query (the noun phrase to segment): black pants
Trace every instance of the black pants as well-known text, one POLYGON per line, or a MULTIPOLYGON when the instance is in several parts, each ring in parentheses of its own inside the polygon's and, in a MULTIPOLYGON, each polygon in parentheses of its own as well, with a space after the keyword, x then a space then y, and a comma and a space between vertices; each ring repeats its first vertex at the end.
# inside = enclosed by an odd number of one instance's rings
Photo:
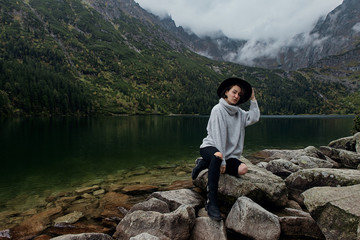
MULTIPOLYGON (((220 175, 220 165, 221 167, 222 160, 218 158, 213 154, 220 151, 216 148, 214 147, 206 147, 200 149, 200 154, 203 159, 205 162, 208 169, 208 191, 213 194, 217 196, 218 187, 218 183, 220 175)), ((238 168, 242 162, 239 160, 235 158, 231 158, 231 159, 226 160, 226 169, 225 173, 235 176, 238 176, 238 168)))
MULTIPOLYGON (((200 154, 203 159, 207 164, 207 168, 209 168, 210 162, 211 164, 212 159, 216 159, 216 160, 220 161, 219 169, 218 170, 220 171, 221 160, 215 157, 214 154, 219 151, 217 148, 213 147, 206 147, 200 149, 200 154)), ((230 174, 228 175, 238 176, 238 167, 243 163, 239 160, 235 158, 231 158, 227 160, 226 161, 226 169, 225 173, 230 174)))

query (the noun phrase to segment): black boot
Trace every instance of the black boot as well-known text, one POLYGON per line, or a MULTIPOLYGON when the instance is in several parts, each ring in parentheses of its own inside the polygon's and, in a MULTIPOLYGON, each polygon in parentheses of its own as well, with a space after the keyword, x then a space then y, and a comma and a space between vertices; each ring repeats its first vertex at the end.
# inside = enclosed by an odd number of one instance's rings
POLYGON ((196 165, 192 171, 192 180, 195 180, 201 171, 207 168, 207 165, 205 161, 201 158, 197 158, 195 164, 196 162, 196 165))
POLYGON ((214 156, 211 160, 209 167, 208 174, 207 198, 206 208, 209 217, 217 221, 219 221, 222 219, 221 216, 218 203, 218 183, 220 175, 220 171, 221 159, 219 159, 214 156))
POLYGON ((222 219, 218 204, 217 194, 215 193, 209 192, 207 195, 207 201, 205 205, 205 208, 207 212, 209 217, 214 220, 217 221, 221 221, 222 219))

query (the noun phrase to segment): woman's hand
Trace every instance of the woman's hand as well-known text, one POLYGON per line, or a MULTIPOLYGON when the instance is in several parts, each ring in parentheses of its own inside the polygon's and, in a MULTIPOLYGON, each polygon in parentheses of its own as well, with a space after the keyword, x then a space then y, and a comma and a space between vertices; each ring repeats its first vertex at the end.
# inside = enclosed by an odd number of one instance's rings
MULTIPOLYGON (((217 152, 213 154, 218 158, 222 160, 223 158, 223 156, 221 152, 217 152)), ((220 168, 220 172, 221 174, 225 173, 226 169, 226 165, 221 165, 220 168)))
POLYGON ((255 95, 254 88, 252 88, 252 93, 250 99, 254 101, 255 99, 256 101, 255 95))
POLYGON ((226 165, 221 165, 220 168, 220 173, 223 174, 225 173, 226 169, 226 165))
POLYGON ((221 152, 217 152, 213 154, 218 158, 222 160, 223 158, 223 156, 221 152))

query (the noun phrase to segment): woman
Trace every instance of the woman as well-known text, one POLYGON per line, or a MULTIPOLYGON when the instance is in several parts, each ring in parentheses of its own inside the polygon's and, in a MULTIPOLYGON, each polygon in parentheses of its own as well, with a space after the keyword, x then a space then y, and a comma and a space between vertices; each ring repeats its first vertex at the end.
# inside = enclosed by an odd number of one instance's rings
POLYGON ((208 168, 208 180, 206 209, 208 213, 209 217, 218 221, 222 220, 221 219, 217 196, 220 173, 222 174, 227 173, 234 176, 244 175, 248 170, 247 166, 239 160, 242 153, 246 127, 257 122, 260 117, 260 113, 253 89, 249 83, 244 80, 237 78, 228 78, 221 83, 217 90, 217 93, 220 99, 218 104, 214 106, 211 112, 207 127, 208 136, 204 138, 200 148, 200 154, 202 158, 197 159, 195 167, 192 172, 192 179, 194 180, 202 170, 208 168), (249 111, 242 110, 239 105, 249 100, 251 99, 250 107, 249 111))

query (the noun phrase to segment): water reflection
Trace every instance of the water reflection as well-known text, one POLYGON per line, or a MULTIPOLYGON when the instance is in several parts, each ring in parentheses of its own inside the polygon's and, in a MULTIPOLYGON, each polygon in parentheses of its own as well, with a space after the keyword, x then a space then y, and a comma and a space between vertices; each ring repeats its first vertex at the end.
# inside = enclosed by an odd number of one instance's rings
MULTIPOLYGON (((47 119, 5 120, 0 121, 0 155, 2 170, 0 177, 0 203, 5 199, 10 199, 22 194, 31 194, 75 185, 91 179, 96 179, 123 169, 128 169, 140 166, 149 167, 157 165, 181 162, 193 162, 197 156, 202 139, 206 136, 206 127, 209 116, 184 116, 180 117, 158 116, 133 116, 131 117, 75 118, 47 119)), ((311 145, 315 146, 326 145, 330 140, 351 135, 351 131, 353 124, 353 117, 269 117, 263 116, 258 123, 247 128, 244 148, 245 154, 268 148, 278 148, 287 149, 301 148, 311 145)))

